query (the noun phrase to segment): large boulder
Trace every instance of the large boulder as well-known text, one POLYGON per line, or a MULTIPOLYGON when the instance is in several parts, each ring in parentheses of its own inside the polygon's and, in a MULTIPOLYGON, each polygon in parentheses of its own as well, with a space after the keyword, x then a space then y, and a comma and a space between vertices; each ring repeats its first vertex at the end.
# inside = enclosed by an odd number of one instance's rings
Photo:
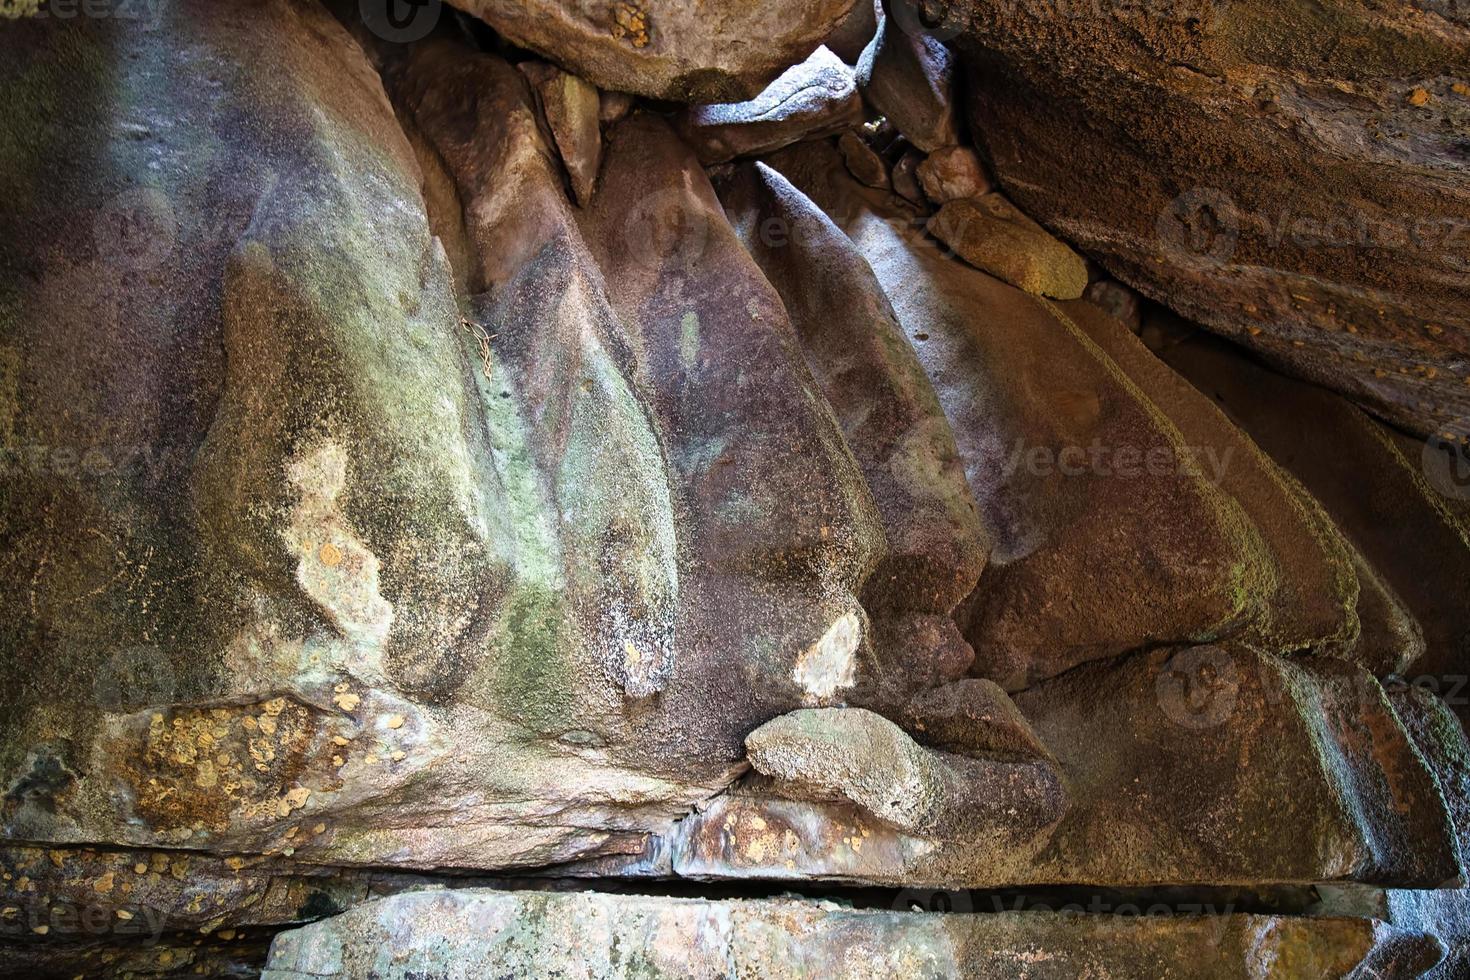
POLYGON ((732 102, 753 98, 782 71, 805 58, 848 17, 855 0, 815 0, 798 4, 767 0, 691 4, 678 0, 621 0, 607 4, 588 4, 554 0, 460 0, 455 5, 487 21, 504 37, 547 58, 604 89, 681 102, 732 102))
POLYGON ((680 133, 706 164, 769 152, 800 140, 829 135, 861 124, 866 114, 851 70, 823 45, 803 62, 790 68, 753 99, 739 103, 693 106, 680 117, 680 133))
POLYGON ((1052 16, 1003 0, 960 0, 935 19, 935 32, 963 52, 969 70, 968 113, 1004 189, 1021 208, 1101 261, 1116 277, 1298 374, 1343 392, 1372 410, 1421 433, 1451 429, 1461 438, 1470 406, 1470 252, 1464 232, 1470 217, 1470 192, 1460 135, 1470 115, 1463 79, 1470 71, 1470 21, 1442 5, 1358 0, 1248 0, 1223 4, 1170 0, 1120 12, 1107 5, 1074 4, 1052 16))

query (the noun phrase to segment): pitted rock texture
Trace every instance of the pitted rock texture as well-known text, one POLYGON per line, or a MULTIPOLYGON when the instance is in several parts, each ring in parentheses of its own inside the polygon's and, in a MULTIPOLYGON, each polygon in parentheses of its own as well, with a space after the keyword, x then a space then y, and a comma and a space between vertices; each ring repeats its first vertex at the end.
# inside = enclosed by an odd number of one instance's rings
POLYGON ((1470 410, 1469 191, 1459 134, 1470 117, 1470 22, 1452 8, 1415 2, 1256 0, 1219 4, 1176 0, 1121 12, 1106 5, 1076 4, 1058 16, 1035 16, 1030 6, 994 0, 965 0, 941 6, 937 30, 965 56, 967 113, 1005 191, 1022 209, 1102 262, 1114 276, 1298 375, 1335 389, 1401 426, 1422 434, 1447 430, 1462 442, 1470 410))
MULTIPOLYGON (((0 28, 0 80, 11 112, 0 134, 0 541, 0 970, 18 974, 250 972, 274 930, 344 913, 280 942, 271 968, 283 976, 542 968, 609 977, 644 972, 781 975, 793 958, 829 975, 1279 975, 1458 970, 1470 812, 1461 726, 1466 517, 1441 448, 1386 429, 1338 397, 1267 372, 1149 308, 1143 338, 1089 302, 1034 296, 976 268, 932 238, 911 142, 844 96, 841 137, 808 119, 743 146, 764 159, 704 165, 682 107, 618 94, 553 18, 536 21, 549 64, 459 16, 415 44, 385 42, 341 4, 162 2, 157 21, 40 18, 0 28), (1193 899, 1239 888, 1258 912, 1129 922, 1101 915, 911 916, 908 889, 1127 889, 1193 899), (702 888, 890 888, 893 913, 791 902, 541 895, 551 878, 702 894, 702 888)), ((613 11, 619 70, 685 79, 669 51, 775 15, 747 6, 677 38, 674 7, 613 11)), ((726 39, 709 87, 775 76, 782 34, 760 52, 726 39)), ((811 4, 782 23, 816 44, 845 12, 811 4)))
POLYGON ((803 60, 845 20, 855 0, 814 0, 797 4, 766 0, 691 4, 677 0, 617 0, 608 4, 587 4, 562 0, 461 0, 455 5, 485 20, 509 41, 539 53, 600 88, 668 100, 693 103, 736 102, 752 98, 785 69, 803 60))

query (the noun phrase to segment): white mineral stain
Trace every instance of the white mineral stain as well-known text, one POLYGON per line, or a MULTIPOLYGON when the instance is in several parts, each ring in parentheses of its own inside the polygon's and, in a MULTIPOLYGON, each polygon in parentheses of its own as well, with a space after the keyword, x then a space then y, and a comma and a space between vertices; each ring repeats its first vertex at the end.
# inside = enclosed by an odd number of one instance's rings
POLYGON ((856 612, 848 612, 839 618, 818 641, 806 649, 798 658, 792 677, 811 696, 821 699, 830 698, 837 690, 852 687, 855 682, 856 652, 862 639, 862 624, 856 612))
POLYGON ((388 635, 393 619, 393 607, 379 592, 379 560, 356 536, 338 510, 337 500, 346 484, 346 451, 336 443, 326 439, 292 461, 287 468, 287 478, 297 489, 299 498, 281 535, 297 559, 296 582, 346 638, 379 643, 388 635))

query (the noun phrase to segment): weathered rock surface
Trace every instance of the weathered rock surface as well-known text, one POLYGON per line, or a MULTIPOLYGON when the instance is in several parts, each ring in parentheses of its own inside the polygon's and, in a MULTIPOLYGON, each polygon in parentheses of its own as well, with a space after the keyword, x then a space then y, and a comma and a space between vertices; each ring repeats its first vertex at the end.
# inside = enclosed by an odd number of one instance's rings
MULTIPOLYGON (((353 910, 278 944, 277 975, 523 973, 719 975, 1407 975, 1464 973, 1470 816, 1462 711, 1467 521, 1454 455, 1368 420, 1333 395, 1217 361, 1190 325, 1151 309, 1148 346, 1089 302, 1047 302, 970 267, 927 239, 917 153, 888 120, 844 127, 847 155, 817 125, 769 160, 705 167, 676 129, 677 108, 603 92, 457 14, 421 43, 387 43, 346 4, 162 2, 155 21, 49 16, 0 29, 0 80, 10 112, 0 134, 0 610, 0 974, 254 974, 274 930, 353 910), (695 894, 715 880, 848 886, 894 913, 823 904, 536 894, 537 883, 574 879, 695 894), (928 915, 900 909, 1085 892, 1141 901, 1232 902, 1203 916, 928 915), (423 893, 447 884, 518 891, 423 893)), ((645 55, 678 77, 667 54, 711 41, 660 34, 691 14, 632 5, 607 11, 625 69, 645 55)), ((579 58, 572 15, 536 23, 560 65, 579 58)), ((717 88, 761 57, 725 38, 727 62, 694 78, 717 88)), ((705 33, 775 15, 752 7, 705 17, 705 33)))
POLYGON ((957 604, 974 590, 990 546, 943 409, 875 276, 849 239, 817 207, 776 172, 758 163, 743 166, 722 188, 722 202, 743 243, 781 297, 807 361, 865 477, 883 522, 888 550, 867 580, 862 600, 875 625, 876 678, 866 697, 901 704, 911 691, 964 675, 974 657, 950 617, 957 604))
POLYGON ((838 144, 849 172, 867 187, 885 188, 891 186, 887 164, 879 154, 855 131, 849 131, 841 136, 838 144))
POLYGON ((965 198, 981 197, 992 189, 979 159, 969 147, 947 146, 930 153, 916 168, 916 175, 928 199, 938 205, 965 198))
MULTIPOLYGON (((1171 347, 1164 355, 1168 363, 1219 404, 1264 450, 1294 474, 1319 501, 1384 582, 1379 644, 1389 650, 1401 642, 1400 667, 1418 650, 1414 634, 1393 611, 1392 598, 1401 601, 1423 632, 1424 655, 1406 669, 1440 679, 1445 691, 1465 675, 1470 649, 1470 529, 1426 478, 1423 456, 1408 459, 1395 441, 1354 406, 1329 391, 1273 374, 1217 341, 1205 337, 1171 347)), ((1466 718, 1465 700, 1459 697, 1456 711, 1466 718)))
POLYGON ((802 63, 791 67, 754 98, 740 103, 692 106, 680 119, 679 131, 705 165, 770 152, 797 141, 829 135, 862 124, 864 110, 852 70, 823 45, 802 63))
POLYGON ((497 32, 516 44, 535 51, 602 89, 689 103, 735 102, 753 98, 782 72, 807 57, 850 13, 854 0, 815 0, 795 6, 770 0, 691 5, 680 0, 627 0, 605 5, 584 5, 561 0, 460 0, 456 5, 488 22, 497 32))
POLYGON ((1091 664, 1017 695, 1017 704, 1062 767, 1073 802, 1038 861, 1040 880, 1091 882, 1297 881, 1348 878, 1409 887, 1443 887, 1460 876, 1455 828, 1434 775, 1403 728, 1379 685, 1363 670, 1326 658, 1284 659, 1233 648, 1210 646, 1138 655, 1116 664, 1091 664), (1300 833, 1278 834, 1264 827, 1297 827, 1300 833))
POLYGON ((984 759, 925 749, 884 717, 858 708, 803 709, 769 721, 752 732, 745 741, 753 769, 776 780, 774 789, 779 795, 814 801, 847 800, 882 823, 915 837, 961 841, 1001 830, 1020 838, 1039 834, 1061 817, 1066 801, 1055 769, 1048 761, 984 759))
POLYGON ((562 161, 568 173, 577 204, 585 206, 590 199, 601 160, 601 98, 596 88, 579 77, 542 63, 524 62, 519 66, 531 81, 562 161))
POLYGON ((1036 16, 1030 7, 997 0, 967 0, 947 7, 944 31, 968 64, 967 108, 1003 188, 1025 211, 1099 260, 1118 278, 1300 375, 1345 393, 1372 410, 1420 434, 1461 426, 1470 412, 1470 280, 1464 226, 1470 218, 1470 192, 1458 135, 1470 113, 1463 82, 1470 73, 1470 24, 1461 13, 1410 2, 1382 5, 1353 0, 1199 4, 1175 0, 1123 15, 1105 5, 1084 5, 1055 16, 1036 16))
POLYGON ((347 976, 472 978, 488 974, 555 974, 593 978, 703 978, 841 976, 865 980, 899 976, 974 978, 1021 976, 1043 980, 1184 976, 1229 979, 1281 975, 1319 980, 1346 976, 1374 950, 1377 937, 1370 919, 1230 915, 1214 919, 1191 916, 1087 916, 1023 913, 918 915, 902 911, 846 909, 832 903, 777 899, 708 901, 585 893, 572 894, 462 890, 395 896, 280 936, 273 945, 265 980, 347 976))
POLYGON ((863 52, 857 65, 858 82, 868 103, 895 125, 910 143, 927 153, 960 143, 959 121, 954 89, 955 71, 952 55, 941 41, 922 28, 917 5, 904 1, 906 17, 890 15, 880 18, 876 34, 863 52))
POLYGON ((1275 575, 1241 507, 1193 467, 1183 436, 1085 335, 1046 303, 948 257, 924 239, 909 213, 889 206, 888 196, 861 187, 846 174, 834 148, 805 144, 772 158, 775 166, 826 211, 852 239, 880 281, 948 417, 993 550, 982 582, 958 618, 977 654, 976 672, 1013 691, 1086 661, 1157 643, 1236 633, 1259 612, 1260 589, 1275 575), (1157 472, 1144 470, 1151 453, 1157 472))
POLYGON ((857 0, 846 18, 825 40, 825 45, 847 64, 857 65, 863 52, 877 32, 878 20, 882 13, 881 0, 857 0))
POLYGON ((1360 634, 1357 612, 1359 589, 1351 551, 1327 513, 1202 394, 1148 351, 1122 324, 1081 301, 1062 305, 1067 315, 1178 426, 1198 465, 1210 467, 1210 479, 1242 505, 1276 571, 1262 615, 1238 637, 1265 652, 1289 652, 1308 649, 1346 656, 1356 650, 1360 634))
MULTIPOLYGON (((1080 298, 1087 284, 1086 266, 1082 258, 1017 209, 996 192, 980 198, 949 201, 929 220, 926 228, 968 263, 1030 293, 1065 300, 1080 298)), ((935 179, 924 182, 924 165, 919 166, 920 181, 931 200, 954 189, 935 179)))
POLYGON ((918 178, 917 169, 924 159, 924 155, 910 149, 904 152, 894 164, 891 173, 892 190, 911 204, 920 207, 926 207, 927 201, 918 178))

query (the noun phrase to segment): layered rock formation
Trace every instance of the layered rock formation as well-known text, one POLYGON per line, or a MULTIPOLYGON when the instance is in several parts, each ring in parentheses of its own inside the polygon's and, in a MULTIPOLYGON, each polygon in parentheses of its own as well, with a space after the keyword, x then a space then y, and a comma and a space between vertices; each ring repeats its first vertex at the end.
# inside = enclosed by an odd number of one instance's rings
POLYGON ((408 44, 341 4, 204 1, 160 4, 157 20, 34 18, 0 28, 8 117, 0 141, 0 559, 0 783, 0 962, 10 973, 317 976, 648 975, 1242 976, 1453 975, 1462 967, 1470 812, 1463 685, 1470 531, 1436 453, 1343 400, 1193 334, 1150 345, 1083 294, 1092 242, 1010 187, 1021 210, 994 193, 958 122, 951 51, 892 11, 853 71, 819 43, 857 21, 846 4, 692 11, 675 3, 590 12, 556 4, 474 6, 498 35, 457 15, 408 44), (1157 906, 1147 919, 1102 912, 1157 906))
POLYGON ((1028 213, 1084 248, 1119 278, 1301 376, 1344 393, 1419 434, 1445 431, 1463 445, 1470 408, 1470 227, 1470 197, 1460 133, 1470 115, 1470 23, 1456 5, 1345 0, 1316 3, 1252 0, 1222 4, 1170 0, 1148 5, 1071 4, 1052 17, 1004 0, 961 0, 955 3, 898 4, 928 15, 914 20, 963 52, 968 74, 968 115, 1006 192, 1028 213))

